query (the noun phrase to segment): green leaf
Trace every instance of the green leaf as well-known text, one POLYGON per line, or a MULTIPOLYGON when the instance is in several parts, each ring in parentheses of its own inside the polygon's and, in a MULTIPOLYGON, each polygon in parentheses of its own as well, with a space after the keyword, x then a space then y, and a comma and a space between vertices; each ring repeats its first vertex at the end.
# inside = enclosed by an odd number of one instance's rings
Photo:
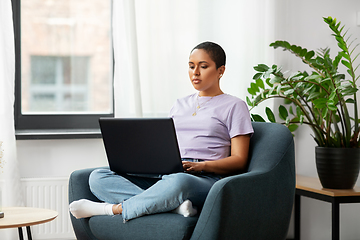
POLYGON ((328 108, 324 108, 321 113, 322 114, 322 118, 325 118, 327 114, 329 109, 328 108))
POLYGON ((266 122, 260 115, 256 114, 251 114, 252 119, 257 122, 266 122))
POLYGON ((323 19, 327 24, 331 24, 333 20, 331 16, 330 16, 326 18, 324 16, 323 19))
POLYGON ((295 117, 290 120, 291 123, 298 122, 299 122, 299 118, 297 117, 295 117))
POLYGON ((273 83, 271 83, 271 78, 268 78, 265 80, 268 86, 273 87, 273 83))
POLYGON ((271 42, 270 47, 273 47, 275 49, 279 47, 285 48, 286 49, 290 49, 290 44, 286 41, 276 41, 272 43, 271 42))
POLYGON ((338 89, 345 89, 353 87, 351 86, 353 85, 349 82, 344 82, 343 84, 338 87, 338 89))
POLYGON ((290 90, 286 90, 284 93, 285 97, 286 96, 290 95, 294 93, 294 89, 288 89, 290 90))
POLYGON ((290 123, 291 119, 289 117, 287 118, 286 119, 285 124, 287 127, 290 123))
POLYGON ((339 33, 340 35, 342 31, 345 26, 344 24, 339 31, 339 33))
POLYGON ((352 72, 349 68, 347 71, 350 76, 352 76, 353 73, 352 72))
POLYGON ((329 110, 334 111, 338 110, 337 109, 336 105, 334 105, 332 101, 328 101, 328 105, 327 105, 329 110))
POLYGON ((334 91, 332 92, 331 93, 329 97, 329 100, 334 100, 336 96, 336 92, 334 91))
POLYGON ((294 102, 289 99, 285 98, 284 101, 285 104, 290 104, 294 102))
POLYGON ((290 114, 294 115, 293 109, 291 105, 289 108, 289 112, 290 114))
POLYGON ((283 47, 287 49, 290 49, 291 46, 290 43, 286 42, 288 41, 283 41, 283 47))
POLYGON ((276 121, 275 116, 271 109, 268 107, 266 107, 265 111, 268 119, 269 121, 275 123, 276 121))
POLYGON ((253 106, 253 105, 249 97, 247 95, 246 97, 246 101, 248 105, 249 106, 253 106))
POLYGON ((349 55, 345 52, 339 52, 339 56, 340 55, 345 58, 345 59, 350 60, 350 59, 349 55))
POLYGON ((351 69, 351 65, 348 61, 344 60, 342 60, 341 63, 349 69, 351 69))
POLYGON ((308 54, 305 55, 305 59, 308 60, 312 58, 315 54, 315 52, 314 51, 310 51, 306 53, 308 54))
POLYGON ((262 94, 260 94, 256 96, 253 100, 253 105, 255 106, 259 104, 259 102, 263 100, 264 98, 263 99, 262 94))
POLYGON ((315 99, 313 103, 314 103, 315 107, 316 108, 320 108, 318 109, 325 108, 327 105, 327 99, 323 98, 318 98, 320 99, 315 99))
POLYGON ((259 88, 258 87, 255 83, 251 83, 250 85, 252 90, 256 93, 257 92, 259 92, 259 88))
POLYGON ((300 56, 305 57, 307 53, 307 49, 303 48, 305 49, 301 49, 300 54, 300 56))
POLYGON ((339 81, 343 79, 345 79, 345 74, 338 74, 334 76, 333 75, 333 79, 336 81, 339 81))
POLYGON ((253 68, 255 69, 255 70, 259 72, 265 72, 270 69, 269 68, 267 65, 263 64, 259 64, 253 68))
POLYGON ((304 118, 305 118, 304 115, 300 115, 300 122, 299 120, 300 124, 303 124, 304 118))
POLYGON ((346 103, 353 103, 351 104, 355 103, 354 99, 349 98, 349 99, 346 100, 346 103))
POLYGON ((290 49, 295 53, 300 55, 301 47, 295 45, 291 45, 290 49))
POLYGON ((321 79, 320 83, 324 83, 328 81, 330 83, 331 83, 331 79, 329 78, 324 78, 326 79, 321 79))
POLYGON ((303 116, 303 113, 300 107, 298 105, 296 108, 296 112, 297 116, 301 116, 299 117, 303 116))
POLYGON ((338 45, 343 51, 347 52, 348 50, 345 45, 344 45, 340 43, 338 43, 338 45))
POLYGON ((275 83, 280 83, 283 79, 281 77, 275 76, 272 78, 271 77, 270 83, 274 84, 275 83))
POLYGON ((344 40, 341 36, 335 35, 336 40, 340 43, 342 44, 346 44, 344 42, 344 40))
POLYGON ((312 92, 309 96, 307 100, 309 100, 309 101, 319 97, 320 95, 320 93, 318 92, 312 92))
POLYGON ((283 120, 285 121, 286 120, 288 116, 288 112, 286 108, 282 105, 280 105, 279 108, 279 117, 283 120))
POLYGON ((265 91, 265 88, 264 83, 262 79, 256 79, 256 85, 260 88, 264 89, 265 91))
POLYGON ((288 129, 292 132, 296 131, 298 129, 298 125, 296 124, 290 124, 289 126, 288 124, 288 129))
MULTIPOLYGON (((317 74, 313 74, 309 76, 304 79, 306 81, 315 80, 320 79, 323 77, 317 74)), ((319 82, 318 80, 317 82, 319 82)))
POLYGON ((262 73, 256 73, 253 77, 254 80, 261 78, 261 76, 264 74, 262 73))
POLYGON ((333 64, 332 65, 332 60, 328 57, 324 58, 325 62, 323 63, 325 63, 325 67, 329 69, 331 68, 333 64))
POLYGON ((342 89, 341 93, 346 96, 348 95, 352 95, 356 93, 358 90, 357 88, 347 88, 343 90, 342 89))
POLYGON ((248 93, 254 96, 255 94, 256 96, 256 91, 255 91, 251 88, 247 88, 248 93))

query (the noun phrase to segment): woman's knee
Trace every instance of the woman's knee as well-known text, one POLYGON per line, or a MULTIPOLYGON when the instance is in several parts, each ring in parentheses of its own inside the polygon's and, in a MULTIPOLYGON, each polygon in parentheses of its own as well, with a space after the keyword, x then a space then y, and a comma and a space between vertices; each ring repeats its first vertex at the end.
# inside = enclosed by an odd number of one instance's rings
POLYGON ((165 175, 163 178, 163 180, 168 181, 170 186, 175 190, 176 188, 180 191, 185 191, 189 188, 191 189, 193 185, 196 180, 192 175, 185 173, 174 173, 176 174, 165 175))
POLYGON ((113 175, 113 172, 111 170, 107 169, 96 169, 90 173, 89 178, 89 184, 91 191, 96 191, 99 189, 100 191, 103 187, 103 183, 107 176, 112 175, 113 175))

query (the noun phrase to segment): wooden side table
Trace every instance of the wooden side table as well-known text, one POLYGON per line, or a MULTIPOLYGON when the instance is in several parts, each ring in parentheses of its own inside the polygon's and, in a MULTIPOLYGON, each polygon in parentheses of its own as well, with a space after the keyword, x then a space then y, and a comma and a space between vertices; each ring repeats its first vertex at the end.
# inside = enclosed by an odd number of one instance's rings
POLYGON ((328 189, 323 188, 318 178, 314 178, 297 175, 296 178, 295 206, 294 218, 295 222, 295 240, 300 240, 300 216, 301 200, 301 196, 303 196, 331 203, 332 209, 332 240, 339 240, 340 236, 340 222, 339 218, 340 204, 343 203, 360 203, 360 187, 356 187, 353 189, 346 190, 328 189))
POLYGON ((23 236, 22 227, 26 227, 27 231, 28 239, 30 240, 32 239, 30 226, 45 223, 54 220, 59 214, 55 211, 47 209, 36 208, 20 207, 10 207, 8 208, 3 208, 4 218, 0 218, 0 229, 9 228, 18 228, 19 238, 21 240, 23 240, 23 236))

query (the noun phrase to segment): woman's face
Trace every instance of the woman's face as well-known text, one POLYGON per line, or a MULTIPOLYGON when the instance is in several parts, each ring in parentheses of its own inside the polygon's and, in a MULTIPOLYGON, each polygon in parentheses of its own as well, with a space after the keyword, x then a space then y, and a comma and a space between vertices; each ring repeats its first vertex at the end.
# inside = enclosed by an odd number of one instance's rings
POLYGON ((226 66, 222 66, 217 69, 214 61, 210 57, 206 51, 202 49, 194 49, 190 55, 189 60, 189 77, 193 85, 196 90, 200 91, 200 96, 214 96, 222 93, 219 84, 219 80, 224 72, 226 66))

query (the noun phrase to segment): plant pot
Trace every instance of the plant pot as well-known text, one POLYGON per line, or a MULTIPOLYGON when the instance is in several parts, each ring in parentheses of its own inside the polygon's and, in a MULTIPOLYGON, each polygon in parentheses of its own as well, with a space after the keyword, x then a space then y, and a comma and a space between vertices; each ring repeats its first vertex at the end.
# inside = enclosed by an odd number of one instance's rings
POLYGON ((360 148, 339 148, 315 147, 316 159, 316 165, 319 178, 321 183, 324 188, 337 189, 352 189, 354 186, 358 178, 360 167, 360 148))

